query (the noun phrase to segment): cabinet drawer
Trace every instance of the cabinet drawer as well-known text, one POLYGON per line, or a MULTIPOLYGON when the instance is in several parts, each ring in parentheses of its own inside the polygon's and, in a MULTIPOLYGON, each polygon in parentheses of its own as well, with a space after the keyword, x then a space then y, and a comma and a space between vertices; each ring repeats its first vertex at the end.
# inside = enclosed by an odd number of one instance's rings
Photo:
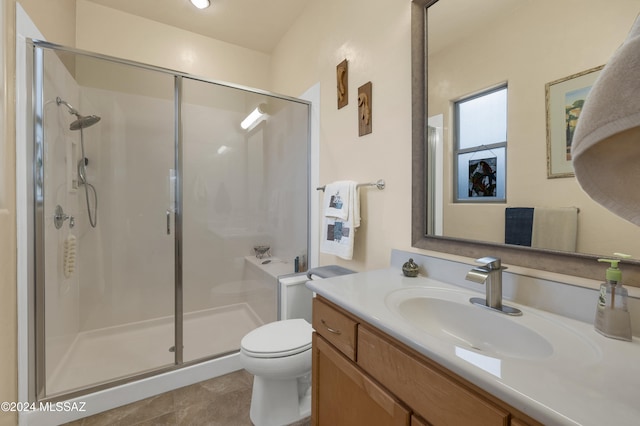
POLYGON ((313 307, 312 324, 314 329, 322 336, 337 348, 345 355, 352 360, 355 360, 356 336, 356 332, 357 322, 341 312, 322 299, 317 297, 313 299, 313 307))
POLYGON ((405 352, 360 324, 358 332, 358 365, 384 385, 401 400, 411 407, 414 412, 434 426, 443 425, 508 425, 509 413, 496 406, 472 390, 455 381, 454 377, 446 375, 405 352))

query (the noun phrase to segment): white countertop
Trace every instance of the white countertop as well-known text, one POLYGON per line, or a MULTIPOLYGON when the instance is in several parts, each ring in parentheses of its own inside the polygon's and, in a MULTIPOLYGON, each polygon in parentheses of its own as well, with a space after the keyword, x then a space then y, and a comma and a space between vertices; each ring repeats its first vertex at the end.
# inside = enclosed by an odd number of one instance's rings
MULTIPOLYGON (((544 424, 557 425, 640 425, 640 341, 635 337, 631 343, 607 338, 595 331, 592 324, 557 315, 515 303, 505 302, 524 311, 522 317, 510 317, 511 321, 532 324, 548 322, 567 327, 587 349, 568 354, 555 354, 537 359, 524 359, 520 357, 489 357, 468 347, 463 348, 448 340, 437 338, 409 323, 386 305, 385 300, 390 293, 401 289, 427 287, 466 292, 469 296, 484 297, 484 293, 475 292, 450 284, 424 277, 410 278, 404 277, 400 269, 391 268, 308 282, 307 286, 318 294, 349 311, 469 381, 544 424), (490 360, 491 367, 478 363, 477 356, 490 360)), ((544 336, 542 328, 539 333, 544 336)))

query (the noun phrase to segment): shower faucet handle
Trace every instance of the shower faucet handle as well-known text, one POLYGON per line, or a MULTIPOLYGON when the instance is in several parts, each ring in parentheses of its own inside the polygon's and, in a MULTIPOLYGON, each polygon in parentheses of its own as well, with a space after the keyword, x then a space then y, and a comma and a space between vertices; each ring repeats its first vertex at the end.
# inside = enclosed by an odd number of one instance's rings
POLYGON ((69 225, 72 229, 75 225, 75 219, 71 216, 64 213, 63 208, 58 204, 55 209, 53 218, 55 227, 56 229, 60 229, 65 221, 68 219, 71 221, 69 225))

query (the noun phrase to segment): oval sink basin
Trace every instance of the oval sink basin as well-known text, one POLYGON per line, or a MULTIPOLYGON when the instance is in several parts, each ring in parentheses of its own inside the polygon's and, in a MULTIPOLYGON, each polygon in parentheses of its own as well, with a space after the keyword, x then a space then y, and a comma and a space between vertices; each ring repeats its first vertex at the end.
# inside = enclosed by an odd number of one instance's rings
POLYGON ((386 306, 395 314, 414 327, 434 337, 448 341, 459 347, 476 351, 501 358, 542 359, 560 355, 573 356, 577 354, 584 360, 585 355, 594 355, 590 359, 595 359, 597 352, 589 342, 566 327, 527 310, 522 317, 515 317, 496 312, 472 304, 468 301, 472 294, 468 292, 438 288, 421 287, 398 290, 391 293, 385 299, 386 306))
POLYGON ((398 312, 409 321, 430 334, 454 340, 456 344, 465 346, 473 349, 505 356, 523 358, 544 358, 553 354, 553 348, 549 342, 539 334, 496 313, 468 304, 468 306, 446 300, 426 297, 416 297, 400 302, 397 307, 398 312))

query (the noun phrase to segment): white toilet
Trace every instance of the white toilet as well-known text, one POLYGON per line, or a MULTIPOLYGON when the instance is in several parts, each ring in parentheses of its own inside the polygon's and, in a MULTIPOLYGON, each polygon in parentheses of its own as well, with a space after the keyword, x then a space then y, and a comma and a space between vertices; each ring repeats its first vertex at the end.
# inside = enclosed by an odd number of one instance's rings
POLYGON ((248 333, 241 341, 240 361, 244 368, 254 376, 250 415, 251 421, 257 426, 281 426, 296 422, 310 415, 311 401, 311 340, 312 336, 311 315, 311 305, 313 294, 305 285, 307 278, 304 274, 279 279, 279 321, 266 324, 248 333))

